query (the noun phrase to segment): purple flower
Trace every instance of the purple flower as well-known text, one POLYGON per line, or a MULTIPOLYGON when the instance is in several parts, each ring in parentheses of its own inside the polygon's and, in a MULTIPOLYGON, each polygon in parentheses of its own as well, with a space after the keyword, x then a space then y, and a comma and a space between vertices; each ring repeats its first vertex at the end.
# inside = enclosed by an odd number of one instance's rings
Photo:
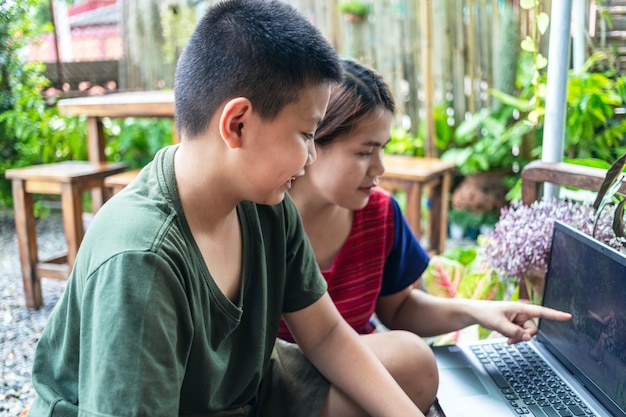
MULTIPOLYGON (((485 259, 488 265, 501 274, 509 277, 520 278, 530 271, 535 270, 545 272, 547 268, 547 263, 555 219, 559 220, 589 235, 593 233, 594 223, 596 212, 591 204, 564 200, 553 200, 549 201, 535 201, 532 205, 528 206, 518 202, 502 209, 499 220, 490 236, 486 238, 485 247, 485 259)), ((600 216, 595 233, 595 238, 619 250, 622 244, 615 235, 612 229, 613 210, 604 209, 600 216)))

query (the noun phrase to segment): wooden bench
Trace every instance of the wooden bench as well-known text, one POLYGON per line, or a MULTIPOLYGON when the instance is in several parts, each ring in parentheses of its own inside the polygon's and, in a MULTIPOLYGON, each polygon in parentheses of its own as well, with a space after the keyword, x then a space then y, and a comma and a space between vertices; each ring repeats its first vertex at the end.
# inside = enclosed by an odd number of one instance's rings
MULTIPOLYGON (((604 169, 583 166, 561 162, 548 162, 537 160, 528 164, 523 168, 521 176, 522 180, 522 200, 524 204, 529 205, 542 197, 542 187, 545 182, 557 185, 577 188, 594 191, 598 191, 608 171, 604 169)), ((624 181, 619 191, 626 194, 626 181, 624 181)))
POLYGON ((133 181, 137 176, 142 169, 133 169, 126 171, 106 177, 104 181, 104 185, 107 190, 109 190, 111 195, 115 195, 133 181))
MULTIPOLYGON (((124 171, 128 166, 123 163, 105 163, 95 164, 84 161, 67 161, 57 163, 45 164, 7 170, 5 175, 12 183, 16 227, 26 306, 37 309, 42 305, 40 278, 67 279, 71 270, 84 233, 83 220, 83 208, 82 193, 97 188, 104 189, 104 179, 108 176, 124 171), (67 243, 67 253, 47 260, 40 260, 38 254, 33 194, 45 194, 60 195, 65 238, 67 243)), ((93 206, 94 213, 100 207, 93 206)))
POLYGON ((429 252, 437 254, 444 251, 446 242, 448 217, 448 205, 452 174, 455 169, 454 164, 435 158, 425 158, 400 155, 384 155, 383 160, 385 171, 380 180, 380 186, 393 193, 400 191, 406 193, 406 199, 405 216, 414 233, 418 239, 422 239, 422 199, 424 192, 428 191, 429 204, 427 228, 428 248, 429 252))

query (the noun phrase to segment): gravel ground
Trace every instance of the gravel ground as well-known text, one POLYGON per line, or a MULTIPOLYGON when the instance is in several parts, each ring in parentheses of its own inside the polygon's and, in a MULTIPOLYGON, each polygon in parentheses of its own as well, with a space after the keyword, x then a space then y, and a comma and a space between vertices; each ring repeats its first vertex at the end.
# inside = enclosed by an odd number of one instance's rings
MULTIPOLYGON (((35 347, 51 311, 65 288, 65 281, 42 279, 42 289, 44 305, 40 310, 28 310, 24 304, 23 290, 13 213, 8 211, 0 211, 0 417, 17 417, 30 405, 35 395, 31 380, 31 367, 35 347)), ((46 219, 37 222, 38 234, 38 242, 40 258, 44 258, 65 250, 65 243, 60 214, 53 211, 46 219)))

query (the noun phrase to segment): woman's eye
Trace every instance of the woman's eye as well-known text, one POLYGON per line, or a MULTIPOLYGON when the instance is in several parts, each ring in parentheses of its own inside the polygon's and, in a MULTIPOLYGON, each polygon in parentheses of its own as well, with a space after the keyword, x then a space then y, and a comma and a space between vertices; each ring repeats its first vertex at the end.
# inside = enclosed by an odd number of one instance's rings
POLYGON ((304 137, 308 140, 314 140, 315 134, 313 133, 303 133, 304 137))

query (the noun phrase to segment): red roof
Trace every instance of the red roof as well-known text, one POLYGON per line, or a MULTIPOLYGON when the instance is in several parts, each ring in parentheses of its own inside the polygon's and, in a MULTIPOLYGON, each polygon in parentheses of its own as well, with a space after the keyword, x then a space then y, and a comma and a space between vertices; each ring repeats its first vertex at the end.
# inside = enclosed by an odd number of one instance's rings
POLYGON ((89 0, 89 1, 82 3, 69 7, 68 12, 68 16, 72 16, 87 12, 103 7, 109 6, 116 3, 117 0, 89 0))

